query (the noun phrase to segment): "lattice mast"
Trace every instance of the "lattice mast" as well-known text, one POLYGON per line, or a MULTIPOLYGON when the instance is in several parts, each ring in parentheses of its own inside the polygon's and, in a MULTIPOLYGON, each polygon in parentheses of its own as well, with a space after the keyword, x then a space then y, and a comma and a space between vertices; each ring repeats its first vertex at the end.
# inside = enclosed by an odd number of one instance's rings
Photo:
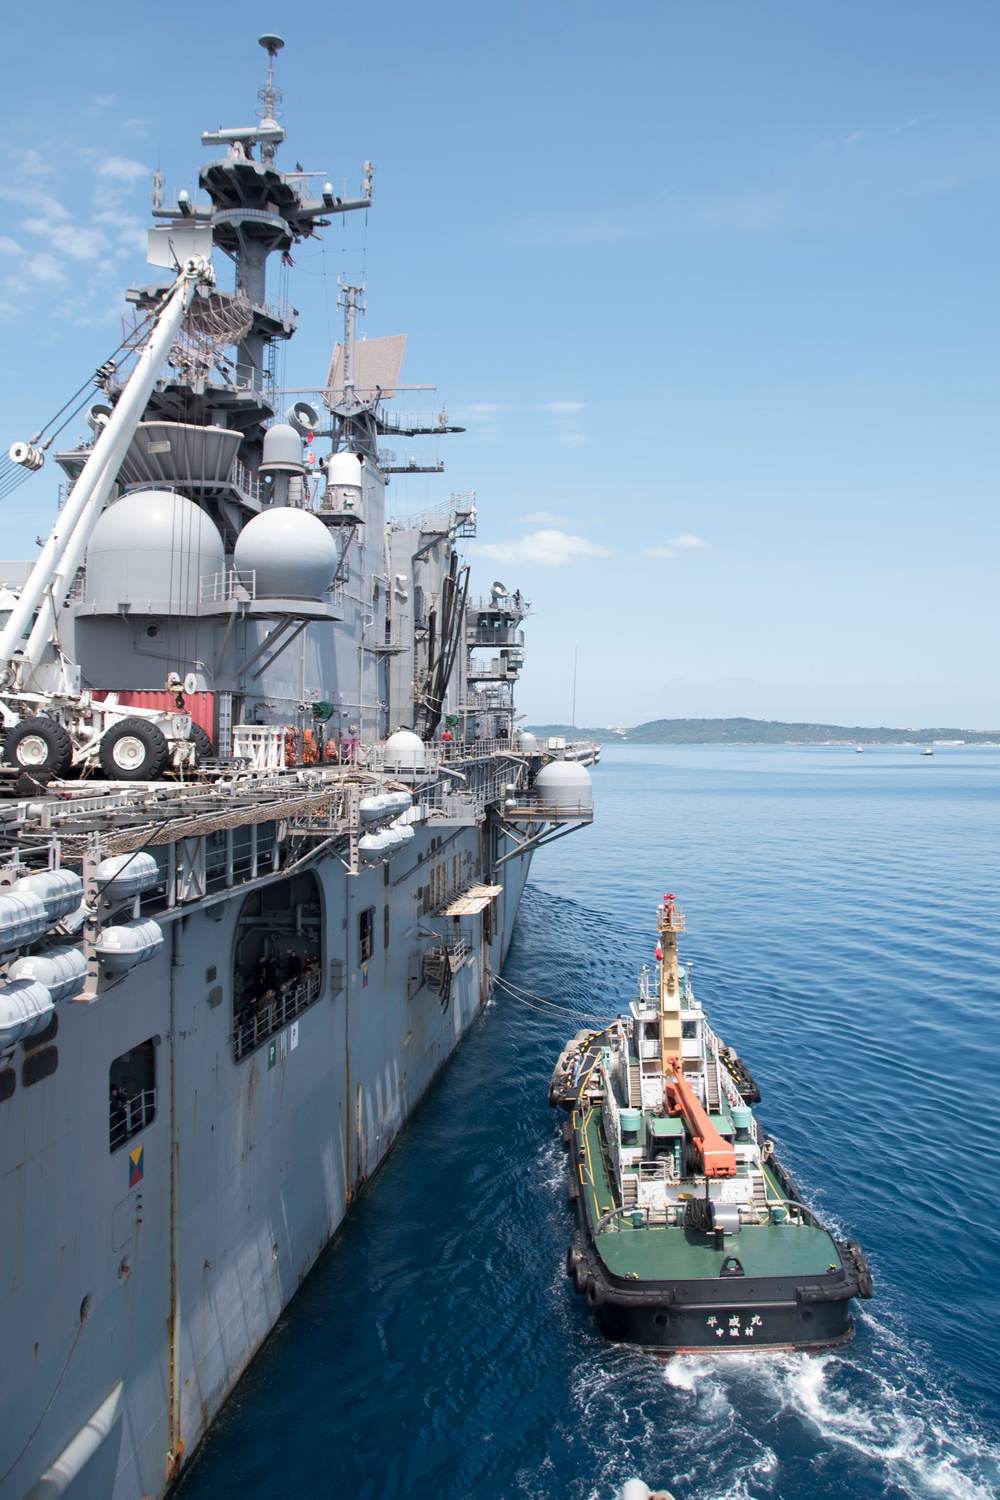
POLYGON ((659 1004, 661 1056, 664 1061, 664 1073, 667 1070, 666 1058, 676 1057, 683 1067, 681 1014, 682 994, 680 981, 677 942, 678 934, 685 929, 684 915, 676 905, 674 894, 665 894, 662 907, 658 911, 658 929, 660 941, 657 953, 660 965, 659 1004))

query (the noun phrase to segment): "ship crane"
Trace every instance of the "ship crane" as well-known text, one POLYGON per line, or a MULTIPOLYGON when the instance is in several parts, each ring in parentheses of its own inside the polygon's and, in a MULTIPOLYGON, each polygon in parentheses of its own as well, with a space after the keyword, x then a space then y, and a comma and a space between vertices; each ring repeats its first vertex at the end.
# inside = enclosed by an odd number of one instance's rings
POLYGON ((665 1081, 665 1096, 668 1114, 675 1117, 679 1115, 683 1117, 690 1133, 693 1145, 706 1177, 723 1178, 737 1176, 736 1154, 733 1145, 722 1137, 711 1122, 708 1114, 684 1076, 680 1060, 674 1056, 664 1059, 674 1071, 675 1077, 665 1081))
POLYGON ((16 743, 15 762, 23 768, 63 772, 73 766, 93 762, 106 735, 125 718, 151 720, 171 744, 173 762, 179 764, 193 760, 190 717, 181 713, 168 717, 156 711, 92 703, 90 693, 80 693, 78 670, 64 657, 58 642, 57 619, 165 361, 199 286, 215 284, 210 258, 211 230, 200 229, 181 235, 171 231, 151 231, 171 241, 159 249, 179 271, 156 316, 148 338, 114 408, 98 434, 93 447, 0 634, 0 720, 6 733, 8 759, 16 743), (53 645, 57 656, 54 665, 42 660, 53 645))

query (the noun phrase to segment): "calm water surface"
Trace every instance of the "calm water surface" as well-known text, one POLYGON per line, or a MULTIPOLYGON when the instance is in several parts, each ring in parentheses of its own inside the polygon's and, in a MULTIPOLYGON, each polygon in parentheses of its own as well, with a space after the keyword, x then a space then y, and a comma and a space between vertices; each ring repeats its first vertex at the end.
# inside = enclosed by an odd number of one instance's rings
POLYGON ((595 774, 598 822, 538 855, 504 976, 525 997, 496 996, 266 1346, 180 1489, 184 1500, 356 1497, 361 1500, 611 1499, 622 1479, 636 1473, 688 1500, 993 1497, 1000 1493, 1000 1087, 1000 899, 1000 750, 940 749, 929 759, 912 750, 696 747, 609 750, 595 774), (635 974, 655 946, 653 912, 665 889, 679 893, 698 990, 714 1027, 747 1058, 764 1091, 759 1113, 799 1183, 838 1233, 861 1239, 873 1263, 877 1299, 860 1307, 858 1335, 846 1351, 825 1356, 727 1356, 667 1361, 602 1342, 561 1269, 571 1227, 556 1117, 545 1102, 553 1059, 582 1016, 612 1014, 630 998, 635 974))

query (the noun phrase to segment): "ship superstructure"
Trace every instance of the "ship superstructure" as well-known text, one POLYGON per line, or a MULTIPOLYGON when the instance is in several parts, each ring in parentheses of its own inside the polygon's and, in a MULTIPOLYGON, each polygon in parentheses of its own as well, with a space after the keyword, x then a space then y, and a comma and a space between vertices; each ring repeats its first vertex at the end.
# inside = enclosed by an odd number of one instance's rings
MULTIPOLYGON (((357 200, 338 198, 323 174, 278 170, 277 36, 265 36, 269 64, 258 123, 202 137, 219 155, 199 175, 206 201, 156 202, 150 254, 168 276, 130 293, 137 324, 89 414, 93 438, 57 455, 71 487, 37 569, 11 589, 0 663, 8 795, 0 803, 0 1206, 5 1226, 0 1258, 5 1357, 0 1382, 0 1497, 50 1493, 131 1500, 168 1489, 416 1103, 486 1000, 505 953, 534 848, 591 821, 591 785, 578 751, 539 745, 516 729, 513 699, 529 602, 500 583, 474 597, 460 547, 475 531, 475 496, 455 495, 424 515, 391 517, 385 498, 393 473, 425 467, 382 443, 456 430, 446 417, 400 417, 386 404, 399 392, 403 339, 357 339, 363 287, 343 285, 344 337, 314 390, 278 391, 274 351, 295 332, 296 310, 267 300, 266 265, 340 213, 368 205, 372 167, 357 200), (222 290, 215 268, 226 255, 236 263, 233 289, 222 290)), ((37 469, 43 454, 28 442, 15 461, 37 469)))

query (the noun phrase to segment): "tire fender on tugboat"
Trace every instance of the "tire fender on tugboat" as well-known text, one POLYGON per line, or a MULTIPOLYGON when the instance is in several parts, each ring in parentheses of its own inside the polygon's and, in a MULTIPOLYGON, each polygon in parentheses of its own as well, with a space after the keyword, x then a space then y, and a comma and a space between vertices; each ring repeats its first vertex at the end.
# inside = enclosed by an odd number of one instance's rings
POLYGON ((605 1294, 604 1289, 592 1275, 588 1280, 586 1286, 586 1299, 589 1309, 595 1310, 603 1306, 605 1301, 605 1294))

